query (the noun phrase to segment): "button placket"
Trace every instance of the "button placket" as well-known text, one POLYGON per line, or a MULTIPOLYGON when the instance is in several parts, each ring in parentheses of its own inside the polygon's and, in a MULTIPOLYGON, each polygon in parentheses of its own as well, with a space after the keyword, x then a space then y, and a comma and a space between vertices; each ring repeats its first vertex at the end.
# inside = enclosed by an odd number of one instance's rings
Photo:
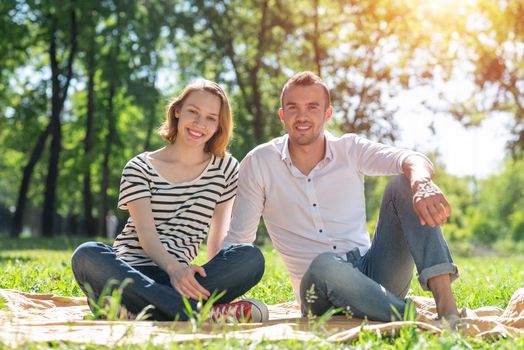
POLYGON ((321 235, 324 231, 324 224, 320 214, 320 212, 317 198, 313 179, 311 175, 306 179, 306 192, 308 200, 310 204, 310 210, 317 232, 321 235))

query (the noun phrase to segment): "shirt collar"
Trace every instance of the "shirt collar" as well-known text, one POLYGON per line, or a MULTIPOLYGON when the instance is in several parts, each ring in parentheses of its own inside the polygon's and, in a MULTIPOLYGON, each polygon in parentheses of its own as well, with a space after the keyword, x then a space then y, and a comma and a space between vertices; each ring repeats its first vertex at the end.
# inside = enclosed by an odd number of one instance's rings
MULTIPOLYGON (((324 131, 326 146, 326 152, 322 162, 334 159, 333 158, 333 148, 332 144, 337 138, 328 131, 324 131)), ((291 164, 291 158, 289 152, 289 135, 285 134, 283 137, 283 146, 281 152, 281 159, 287 163, 291 164)))

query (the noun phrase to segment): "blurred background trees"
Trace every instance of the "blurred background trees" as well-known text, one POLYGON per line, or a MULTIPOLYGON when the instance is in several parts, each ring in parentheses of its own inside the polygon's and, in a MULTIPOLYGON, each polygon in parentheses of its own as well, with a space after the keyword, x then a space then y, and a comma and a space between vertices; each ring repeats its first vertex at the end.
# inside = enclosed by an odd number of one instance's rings
MULTIPOLYGON (((466 127, 478 126, 484 119, 510 115, 512 138, 508 144, 507 159, 500 171, 485 179, 447 175, 436 153, 432 156, 439 168, 437 179, 455 208, 445 231, 450 240, 514 247, 524 240, 524 41, 524 0, 470 0, 466 1, 378 0, 314 1, 264 0, 243 1, 175 0, 109 0, 84 2, 49 0, 7 0, 0 2, 0 224, 0 232, 16 237, 23 233, 35 235, 105 235, 106 213, 115 208, 121 169, 133 155, 163 145, 154 129, 163 121, 166 102, 191 80, 202 77, 221 82, 231 97, 236 123, 231 152, 240 160, 254 146, 283 133, 277 114, 281 85, 297 70, 313 70, 322 76, 332 88, 335 116, 329 126, 334 133, 353 132, 393 145, 399 136, 394 117, 399 107, 393 102, 401 93, 429 86, 440 93, 441 103, 427 110, 452 115, 466 127), (468 80, 470 88, 464 96, 449 96, 445 84, 457 78, 468 80)), ((371 223, 375 219, 385 179, 367 179, 368 214, 371 223)), ((125 220, 126 213, 118 212, 119 219, 125 220)))

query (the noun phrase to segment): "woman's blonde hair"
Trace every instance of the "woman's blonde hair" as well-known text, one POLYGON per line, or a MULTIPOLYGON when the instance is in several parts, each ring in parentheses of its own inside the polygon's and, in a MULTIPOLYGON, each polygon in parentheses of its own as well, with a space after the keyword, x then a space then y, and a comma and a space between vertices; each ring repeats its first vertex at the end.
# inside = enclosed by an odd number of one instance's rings
POLYGON ((162 138, 170 143, 174 143, 177 133, 178 118, 176 118, 176 113, 179 112, 187 97, 194 91, 206 91, 220 98, 221 104, 217 132, 206 142, 205 151, 213 154, 216 156, 222 157, 226 154, 227 146, 232 136, 233 124, 232 114, 228 97, 222 88, 216 83, 208 80, 202 79, 189 84, 183 90, 178 96, 171 100, 167 108, 167 114, 166 119, 157 132, 162 136, 162 138))

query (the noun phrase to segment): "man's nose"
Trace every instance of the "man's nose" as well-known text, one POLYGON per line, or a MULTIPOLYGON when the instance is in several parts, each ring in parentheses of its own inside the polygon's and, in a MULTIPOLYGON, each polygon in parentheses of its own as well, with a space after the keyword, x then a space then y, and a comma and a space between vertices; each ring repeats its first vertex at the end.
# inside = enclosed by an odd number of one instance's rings
POLYGON ((299 119, 306 118, 307 116, 307 110, 303 109, 298 109, 297 112, 297 118, 299 119))

